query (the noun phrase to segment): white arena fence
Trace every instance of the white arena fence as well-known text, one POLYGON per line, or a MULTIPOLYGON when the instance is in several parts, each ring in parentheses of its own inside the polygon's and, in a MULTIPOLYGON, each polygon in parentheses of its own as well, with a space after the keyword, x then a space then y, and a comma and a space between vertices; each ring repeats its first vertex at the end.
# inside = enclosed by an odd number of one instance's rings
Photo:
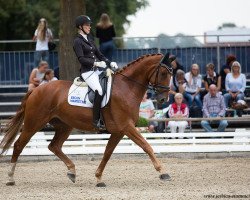
MULTIPOLYGON (((245 129, 236 129, 235 132, 216 132, 210 133, 206 132, 192 133, 142 133, 143 137, 148 141, 156 153, 191 152, 250 152, 250 131, 245 129)), ((86 154, 103 154, 110 135, 111 134, 79 134, 75 135, 70 135, 70 136, 63 146, 64 153, 69 155, 86 154)), ((48 150, 48 146, 54 135, 43 132, 37 132, 24 149, 21 155, 53 155, 53 153, 48 150)), ((126 153, 133 154, 139 154, 144 153, 142 149, 125 136, 120 142, 113 153, 126 154, 126 153)), ((6 154, 7 155, 12 155, 13 149, 13 144, 6 154)), ((4 136, 0 136, 1 141, 4 136)))

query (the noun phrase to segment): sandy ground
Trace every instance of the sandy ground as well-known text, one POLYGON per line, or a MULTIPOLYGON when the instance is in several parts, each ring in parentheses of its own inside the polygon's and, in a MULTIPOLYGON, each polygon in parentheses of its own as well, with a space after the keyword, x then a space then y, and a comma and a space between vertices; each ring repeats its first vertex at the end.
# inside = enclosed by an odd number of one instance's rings
MULTIPOLYGON (((66 175, 67 170, 63 163, 59 161, 31 162, 24 162, 17 165, 15 177, 16 186, 6 186, 7 174, 9 167, 8 163, 0 163, 0 199, 6 200, 17 199, 35 199, 44 200, 51 199, 55 200, 60 199, 72 199, 76 200, 81 199, 97 200, 136 199, 156 200, 169 199, 209 199, 203 195, 248 195, 248 198, 235 198, 238 199, 250 199, 250 158, 201 159, 162 158, 161 160, 172 178, 172 181, 164 182, 158 178, 158 173, 154 170, 153 166, 147 157, 133 157, 127 158, 114 158, 110 160, 104 172, 104 180, 107 185, 106 189, 94 187, 96 182, 94 175, 96 169, 101 159, 87 160, 75 160, 77 172, 77 180, 75 184, 70 181, 66 175)), ((220 198, 224 200, 229 198, 220 198)))

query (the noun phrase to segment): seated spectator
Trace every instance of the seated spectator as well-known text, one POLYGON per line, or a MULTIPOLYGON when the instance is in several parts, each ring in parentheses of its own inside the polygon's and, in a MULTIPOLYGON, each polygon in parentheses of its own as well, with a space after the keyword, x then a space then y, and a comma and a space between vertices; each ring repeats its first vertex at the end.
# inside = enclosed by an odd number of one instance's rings
POLYGON ((33 69, 30 75, 29 79, 29 83, 28 90, 31 90, 37 87, 41 83, 45 73, 47 71, 48 67, 48 63, 46 61, 42 61, 40 62, 38 67, 33 69))
MULTIPOLYGON (((168 113, 170 118, 184 118, 188 117, 189 113, 188 107, 187 105, 183 103, 183 95, 180 93, 176 93, 174 97, 175 101, 172 105, 171 103, 171 105, 168 113)), ((177 128, 178 126, 179 132, 180 133, 184 133, 185 128, 187 127, 188 123, 187 121, 169 121, 168 125, 170 128, 171 133, 176 133, 177 128)))
POLYGON ((225 91, 225 82, 226 76, 229 72, 230 74, 231 68, 231 66, 234 61, 236 61, 236 57, 234 55, 230 54, 227 56, 226 63, 226 64, 222 66, 221 71, 220 69, 221 83, 221 90, 224 95, 225 91))
POLYGON ((225 95, 224 93, 225 105, 228 109, 229 105, 229 101, 232 100, 237 102, 239 100, 244 100, 244 93, 246 86, 246 79, 245 75, 241 73, 241 66, 239 62, 236 61, 232 63, 231 71, 232 72, 227 74, 225 84, 227 93, 225 95))
POLYGON ((39 84, 41 85, 49 82, 52 81, 59 80, 55 77, 54 76, 54 71, 52 69, 48 69, 45 73, 41 83, 39 84))
POLYGON ((184 96, 188 103, 190 109, 194 101, 199 108, 202 108, 202 104, 200 94, 201 87, 202 81, 202 77, 199 72, 199 68, 198 64, 193 64, 191 67, 191 71, 185 74, 185 78, 187 81, 184 96))
POLYGON ((210 124, 213 123, 218 123, 219 121, 219 125, 217 131, 218 132, 223 132, 228 125, 227 121, 225 120, 220 120, 220 117, 224 117, 225 115, 225 105, 223 96, 218 92, 216 85, 213 84, 209 86, 209 93, 205 95, 203 102, 203 118, 208 118, 208 120, 203 120, 201 121, 201 125, 205 130, 207 132, 213 132, 213 131, 210 124), (218 117, 218 121, 209 121, 210 116, 211 117, 218 117))
MULTIPOLYGON (((143 99, 140 105, 139 114, 140 117, 142 117, 146 119, 153 118, 155 113, 155 108, 153 103, 151 99, 147 99, 147 91, 144 95, 143 99)), ((158 124, 156 123, 158 122, 150 121, 149 124, 149 128, 148 126, 149 132, 155 132, 155 129, 158 124)))
POLYGON ((170 84, 169 98, 170 104, 174 102, 174 98, 175 94, 179 93, 184 94, 187 82, 185 78, 185 72, 183 70, 179 69, 180 70, 177 70, 176 74, 171 77, 170 84))
POLYGON ((216 85, 217 89, 217 91, 220 91, 221 89, 221 78, 219 74, 215 72, 215 68, 214 64, 210 63, 206 65, 206 70, 207 74, 204 76, 203 81, 204 79, 204 84, 206 92, 206 93, 209 92, 209 86, 212 84, 216 85))
POLYGON ((173 77, 179 69, 182 70, 184 70, 183 67, 178 61, 176 57, 177 56, 171 55, 170 58, 172 60, 171 65, 173 69, 173 77))

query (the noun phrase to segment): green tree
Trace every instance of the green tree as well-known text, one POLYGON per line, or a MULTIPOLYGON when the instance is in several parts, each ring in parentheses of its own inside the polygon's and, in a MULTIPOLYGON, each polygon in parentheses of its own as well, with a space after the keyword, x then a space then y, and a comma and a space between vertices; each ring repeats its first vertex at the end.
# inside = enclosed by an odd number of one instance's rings
POLYGON ((107 1, 91 0, 85 0, 87 1, 79 0, 70 1, 66 0, 60 0, 61 7, 60 12, 60 19, 61 23, 60 30, 60 47, 59 56, 60 78, 68 80, 73 80, 79 73, 80 64, 76 60, 72 47, 72 42, 75 35, 74 32, 77 29, 74 29, 74 20, 77 15, 81 14, 85 14, 89 16, 92 20, 93 24, 92 25, 92 33, 96 32, 95 31, 95 25, 99 20, 100 15, 104 12, 109 14, 115 26, 117 34, 121 36, 125 31, 123 27, 123 23, 128 23, 127 16, 133 14, 140 8, 147 5, 147 0, 111 0, 107 1), (86 6, 86 13, 84 11, 86 6))
MULTIPOLYGON (((28 39, 32 39, 33 35, 38 23, 39 19, 43 17, 46 18, 49 23, 49 26, 52 30, 53 34, 57 37, 59 28, 59 1, 43 0, 7 0, 9 1, 4 0, 0 0, 0 25, 1 29, 0 34, 0 40, 15 40, 28 39)), ((0 50, 10 50, 27 49, 27 46, 14 44, 12 45, 2 45, 0 50)))

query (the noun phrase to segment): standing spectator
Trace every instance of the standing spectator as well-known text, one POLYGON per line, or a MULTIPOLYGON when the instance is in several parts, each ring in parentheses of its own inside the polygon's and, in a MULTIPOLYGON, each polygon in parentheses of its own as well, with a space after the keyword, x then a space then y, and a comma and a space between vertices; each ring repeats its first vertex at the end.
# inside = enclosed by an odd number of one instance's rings
POLYGON ((179 93, 184 94, 187 82, 185 78, 185 72, 183 70, 179 69, 180 70, 177 70, 176 74, 171 77, 170 84, 169 98, 170 104, 174 102, 174 98, 175 94, 179 93))
POLYGON ((206 70, 207 74, 203 77, 206 92, 209 92, 209 86, 212 84, 216 85, 217 89, 217 91, 220 91, 221 87, 221 78, 219 74, 215 72, 215 67, 213 63, 210 63, 206 65, 206 70))
POLYGON ((103 13, 101 16, 100 20, 96 27, 96 37, 99 38, 100 50, 104 56, 110 60, 112 60, 113 52, 115 48, 114 42, 113 39, 116 35, 115 31, 114 26, 110 20, 110 19, 108 15, 109 14, 103 13))
POLYGON ((213 84, 209 86, 209 93, 205 95, 203 102, 203 118, 218 117, 218 121, 213 121, 211 122, 207 120, 203 120, 201 121, 201 125, 205 130, 207 132, 213 132, 213 131, 210 124, 213 123, 218 123, 219 121, 219 125, 217 131, 218 132, 223 132, 228 125, 227 121, 225 120, 220 120, 220 117, 224 117, 225 115, 225 105, 223 96, 218 92, 216 85, 213 84))
POLYGON ((187 83, 185 91, 184 96, 188 103, 190 109, 194 101, 199 108, 202 108, 202 104, 200 96, 200 93, 202 81, 202 77, 199 72, 199 68, 198 64, 193 64, 191 67, 191 71, 185 74, 185 78, 187 81, 187 83))
POLYGON ((45 61, 41 61, 38 66, 38 67, 33 69, 30 75, 29 80, 29 85, 28 90, 31 90, 37 87, 41 83, 46 71, 47 71, 48 67, 48 63, 45 61))
POLYGON ((231 68, 231 64, 235 61, 236 61, 236 57, 234 55, 230 54, 228 56, 227 55, 226 64, 222 66, 221 71, 220 69, 221 83, 221 88, 223 95, 225 92, 225 79, 227 74, 230 73, 231 68))
POLYGON ((48 25, 46 19, 42 18, 41 18, 38 24, 38 26, 34 34, 33 39, 36 43, 35 62, 35 63, 37 66, 39 62, 44 60, 45 61, 49 62, 49 53, 48 42, 53 40, 53 36, 51 31, 48 27, 48 25))
POLYGON ((54 75, 54 71, 52 69, 48 69, 45 73, 41 83, 39 84, 41 85, 49 82, 52 81, 58 80, 54 75))
POLYGON ((246 86, 246 79, 245 75, 241 73, 241 66, 239 62, 237 61, 232 62, 231 73, 228 73, 226 77, 225 84, 226 89, 227 93, 225 95, 224 93, 225 102, 225 106, 228 107, 229 107, 229 101, 232 100, 236 101, 240 100, 244 100, 244 93, 246 86))
MULTIPOLYGON (((152 118, 154 116, 155 112, 155 108, 151 99, 147 99, 147 91, 144 95, 142 102, 141 101, 139 112, 139 116, 142 117, 146 119, 152 118)), ((149 126, 148 128, 150 132, 155 132, 155 129, 158 124, 154 121, 150 121, 149 126)))
MULTIPOLYGON (((170 108, 168 113, 170 118, 184 118, 188 117, 189 113, 188 107, 187 105, 183 103, 183 95, 180 93, 176 93, 174 97, 175 101, 170 107, 170 108)), ((170 128, 171 133, 176 133, 176 132, 178 126, 179 132, 180 133, 184 133, 185 128, 187 127, 188 123, 187 121, 169 121, 168 125, 170 128)))

